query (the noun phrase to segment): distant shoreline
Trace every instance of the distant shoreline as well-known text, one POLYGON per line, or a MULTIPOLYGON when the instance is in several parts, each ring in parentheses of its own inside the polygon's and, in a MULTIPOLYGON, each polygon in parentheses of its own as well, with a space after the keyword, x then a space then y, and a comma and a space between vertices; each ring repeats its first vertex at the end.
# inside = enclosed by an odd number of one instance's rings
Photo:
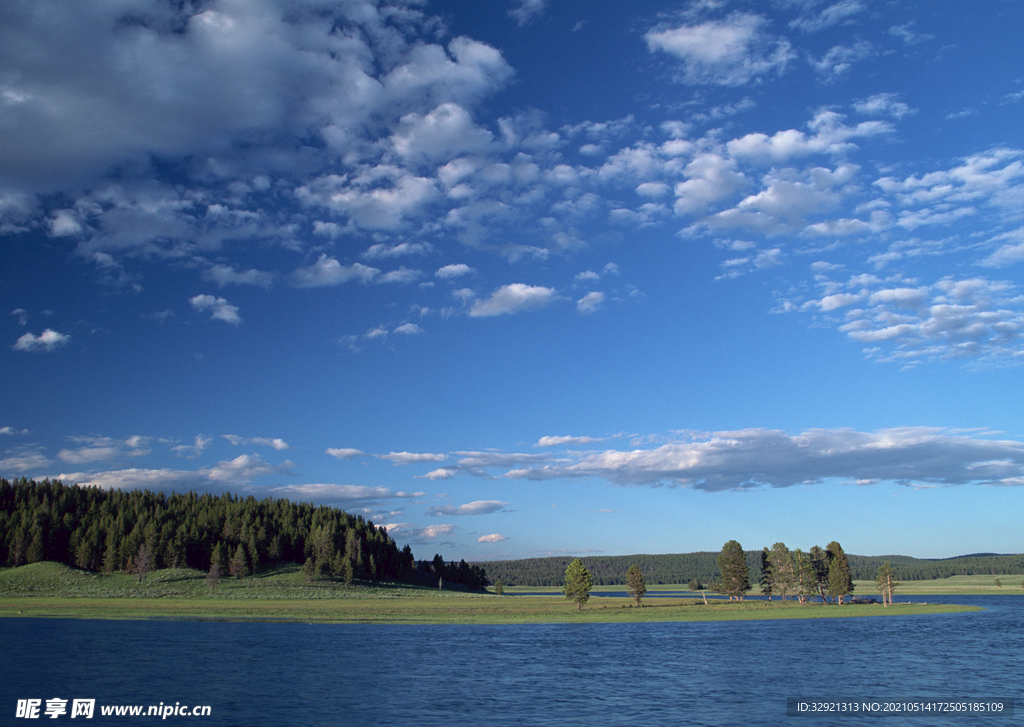
MULTIPOLYGON (((628 597, 594 595, 581 612, 555 588, 507 587, 505 596, 459 589, 445 590, 390 583, 360 582, 349 587, 331 580, 308 581, 299 568, 282 568, 241 579, 222 579, 212 588, 203 572, 187 569, 170 569, 152 572, 142 582, 130 574, 96 574, 72 569, 57 563, 46 562, 0 570, 0 617, 23 617, 140 620, 152 619, 254 621, 309 623, 455 624, 615 623, 873 617, 949 613, 982 610, 978 607, 932 603, 933 592, 925 594, 929 603, 897 604, 884 609, 881 604, 824 605, 819 601, 802 605, 792 598, 786 602, 755 600, 734 602, 711 598, 706 606, 700 593, 645 599, 641 609, 628 597), (529 590, 552 595, 516 596, 512 594, 529 590)), ((683 586, 655 586, 648 593, 683 590, 683 586)), ((622 591, 622 586, 597 586, 592 593, 622 591)), ((866 588, 858 588, 860 595, 873 596, 866 588)))

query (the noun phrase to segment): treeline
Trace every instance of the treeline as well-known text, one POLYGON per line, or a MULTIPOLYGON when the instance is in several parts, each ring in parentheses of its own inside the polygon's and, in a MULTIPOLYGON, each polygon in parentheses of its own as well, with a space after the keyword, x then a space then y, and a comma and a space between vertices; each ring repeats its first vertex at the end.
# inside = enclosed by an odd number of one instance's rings
MULTIPOLYGON (((582 558, 596 585, 625 585, 628 568, 634 564, 639 566, 648 584, 686 584, 694 580, 706 584, 716 582, 720 576, 717 559, 720 552, 697 552, 683 554, 612 556, 592 556, 582 558)), ((1005 555, 981 554, 939 560, 923 559, 897 555, 875 556, 847 555, 852 580, 874 580, 883 562, 889 562, 895 577, 902 581, 939 579, 957 575, 999 575, 1024 573, 1024 555, 1005 555)), ((504 585, 543 586, 561 586, 564 582, 564 572, 574 557, 552 557, 502 561, 479 561, 494 582, 500 578, 504 585)), ((752 585, 761 581, 761 551, 745 551, 752 585)))
POLYGON ((0 564, 12 566, 47 560, 91 571, 134 571, 144 557, 149 568, 187 567, 206 571, 215 559, 229 562, 233 576, 254 573, 262 568, 287 563, 305 564, 316 575, 332 572, 363 580, 412 580, 418 568, 408 544, 400 550, 384 528, 339 509, 277 499, 189 493, 165 495, 144 490, 123 491, 64 485, 58 481, 0 480, 0 564))
POLYGON ((491 584, 485 569, 477 564, 470 564, 463 560, 458 563, 445 561, 441 555, 435 554, 433 561, 418 561, 415 575, 418 582, 427 585, 458 584, 472 590, 481 589, 491 584))
MULTIPOLYGON (((718 552, 698 552, 685 554, 612 556, 588 556, 581 559, 591 576, 594 585, 626 585, 626 572, 633 565, 637 565, 642 572, 647 584, 685 584, 695 580, 705 584, 717 581, 719 577, 718 552)), ((500 578, 504 585, 563 586, 565 570, 574 557, 558 556, 554 557, 501 561, 485 561, 479 563, 494 581, 500 578)), ((760 573, 760 551, 752 551, 746 554, 751 573, 760 573)))

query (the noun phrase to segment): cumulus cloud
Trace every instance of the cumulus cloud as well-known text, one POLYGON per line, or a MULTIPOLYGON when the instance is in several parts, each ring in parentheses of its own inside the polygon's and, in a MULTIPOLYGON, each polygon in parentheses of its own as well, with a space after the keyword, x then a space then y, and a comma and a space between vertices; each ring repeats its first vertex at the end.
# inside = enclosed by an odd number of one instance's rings
POLYGON ((841 318, 828 319, 852 340, 870 345, 864 352, 869 358, 912 365, 930 360, 969 359, 996 362, 1020 362, 1024 357, 1024 301, 1010 281, 995 281, 980 277, 970 278, 945 277, 930 285, 895 285, 871 275, 855 275, 843 282, 820 277, 818 283, 825 295, 791 306, 788 310, 815 309, 827 314, 843 314, 841 318))
POLYGON ((197 435, 194 439, 193 445, 174 445, 170 450, 181 456, 192 458, 198 457, 213 440, 202 435, 197 435))
POLYGON ((698 24, 649 31, 644 37, 650 50, 666 52, 682 61, 680 80, 691 85, 712 84, 730 86, 742 85, 770 72, 783 73, 787 63, 796 56, 787 40, 771 38, 765 31, 767 20, 762 16, 743 13, 735 13, 723 20, 713 20, 698 24))
POLYGON ((251 269, 243 271, 239 271, 228 265, 218 264, 213 266, 204 272, 204 278, 215 282, 222 287, 229 284, 246 285, 253 285, 268 288, 272 285, 276 277, 275 273, 251 269))
POLYGON ((422 462, 439 462, 447 459, 447 455, 443 454, 423 453, 397 452, 392 452, 385 455, 374 455, 375 457, 390 461, 395 465, 407 465, 422 462))
POLYGON ((477 542, 482 543, 492 543, 499 542, 509 539, 505 536, 500 534, 495 533, 493 534, 483 535, 478 538, 477 542))
POLYGON ((562 446, 568 444, 589 444, 602 441, 604 439, 585 436, 542 436, 534 446, 539 447, 545 447, 562 446))
POLYGON ((472 268, 465 264, 459 263, 457 264, 449 264, 438 269, 435 273, 436 277, 444 279, 450 279, 463 276, 474 272, 472 268))
POLYGON ((360 456, 364 456, 364 452, 358 449, 352 448, 327 448, 326 453, 338 459, 349 459, 360 456))
POLYGON ((592 291, 579 300, 576 305, 578 312, 585 314, 596 312, 604 302, 606 295, 602 292, 596 291, 592 291))
POLYGON ((322 253, 317 262, 312 265, 297 269, 290 275, 293 286, 304 288, 308 288, 340 285, 351 280, 365 283, 371 281, 380 273, 379 269, 357 263, 345 267, 336 259, 322 253))
POLYGON ((442 541, 442 539, 455 534, 456 526, 449 524, 440 524, 423 527, 416 526, 408 523, 390 522, 384 525, 390 535, 399 537, 404 541, 411 543, 431 544, 442 541))
POLYGON ((531 286, 520 283, 501 286, 488 298, 475 301, 470 309, 469 315, 473 317, 485 317, 516 313, 539 308, 546 306, 556 298, 557 294, 554 289, 541 286, 531 286))
POLYGON ((243 454, 231 460, 220 462, 209 468, 199 470, 212 481, 245 483, 257 477, 272 474, 288 474, 296 466, 288 460, 276 465, 265 462, 257 455, 247 455, 243 454))
POLYGON ((19 337, 13 345, 14 350, 25 351, 52 351, 67 345, 71 338, 70 335, 60 333, 51 329, 46 329, 38 336, 31 333, 26 333, 19 337))
POLYGON ((39 452, 27 450, 21 450, 14 452, 8 452, 4 458, 0 459, 0 471, 8 472, 29 473, 27 472, 40 473, 52 464, 50 460, 39 452))
POLYGON ((271 447, 278 451, 291 450, 291 446, 282 439, 278 438, 252 437, 241 437, 237 435, 226 434, 221 436, 232 444, 236 446, 252 444, 271 447))
POLYGON ((433 246, 428 243, 416 243, 402 242, 404 243, 390 244, 380 243, 372 245, 362 256, 368 259, 386 259, 414 255, 420 256, 425 255, 433 251, 433 246))
POLYGON ((73 440, 83 445, 75 448, 67 448, 61 449, 57 456, 61 460, 70 464, 82 464, 113 459, 123 456, 141 456, 149 453, 148 438, 142 437, 130 437, 124 440, 118 440, 107 437, 72 437, 73 440))
POLYGON ((509 503, 501 501, 491 500, 476 501, 461 505, 456 507, 452 506, 438 506, 429 508, 427 514, 431 516, 458 516, 481 515, 502 511, 509 503))
POLYGON ((376 501, 410 497, 414 496, 407 493, 395 493, 385 487, 377 487, 335 484, 304 484, 300 485, 285 485, 270 488, 270 492, 275 496, 300 501, 329 502, 362 501, 376 501))
POLYGON ((219 320, 236 325, 240 324, 241 320, 238 307, 230 304, 226 299, 206 294, 200 294, 189 299, 190 303, 195 310, 200 312, 209 311, 213 320, 219 320))
POLYGON ((749 429, 698 435, 651 449, 587 453, 566 462, 510 470, 505 477, 534 480, 597 477, 618 485, 644 485, 673 484, 709 491, 763 487, 786 487, 817 484, 826 480, 892 482, 907 485, 1024 485, 1024 442, 958 434, 938 428, 908 427, 865 432, 848 429, 810 429, 794 436, 777 430, 749 429))

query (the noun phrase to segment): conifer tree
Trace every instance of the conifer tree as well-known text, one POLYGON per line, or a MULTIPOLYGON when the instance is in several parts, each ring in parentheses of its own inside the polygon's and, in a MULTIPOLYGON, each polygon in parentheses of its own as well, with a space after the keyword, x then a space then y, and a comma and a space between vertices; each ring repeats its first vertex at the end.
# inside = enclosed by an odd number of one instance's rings
POLYGON ((838 604, 842 605, 844 596, 851 593, 854 589, 851 576, 849 564, 846 556, 838 542, 832 541, 826 548, 833 555, 829 568, 829 585, 828 592, 838 604))
POLYGON ((248 564, 244 545, 239 543, 234 555, 231 559, 228 566, 229 572, 234 578, 239 579, 243 577, 248 570, 248 564))
POLYGON ((728 596, 730 600, 742 600, 744 593, 750 588, 749 577, 749 569, 741 544, 735 540, 731 540, 725 543, 718 558, 718 563, 720 574, 720 590, 728 596))
MULTIPOLYGON (((773 593, 772 572, 770 556, 770 552, 768 548, 764 547, 760 555, 761 576, 760 581, 762 595, 766 595, 770 603, 773 593)), ((692 588, 690 590, 697 590, 692 588)))
POLYGON ((643 574, 638 566, 633 563, 627 572, 627 593, 636 600, 637 607, 641 607, 641 600, 646 592, 646 586, 643 574))
POLYGON ((589 598, 589 594, 593 584, 591 576, 581 559, 576 558, 569 564, 565 572, 564 594, 566 599, 574 601, 578 604, 578 610, 582 610, 583 605, 589 598))

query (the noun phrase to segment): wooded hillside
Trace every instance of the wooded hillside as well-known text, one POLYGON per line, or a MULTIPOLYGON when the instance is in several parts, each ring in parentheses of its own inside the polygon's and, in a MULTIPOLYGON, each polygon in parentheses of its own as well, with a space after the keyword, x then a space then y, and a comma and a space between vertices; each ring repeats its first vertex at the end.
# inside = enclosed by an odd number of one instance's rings
POLYGON ((165 495, 142 490, 122 491, 64 485, 60 482, 19 480, 16 484, 0 478, 0 563, 12 566, 49 559, 91 571, 129 571, 142 546, 148 546, 153 568, 185 566, 206 571, 216 548, 222 548, 229 558, 241 553, 248 572, 279 563, 305 563, 309 558, 341 556, 352 564, 355 578, 374 580, 409 578, 416 567, 408 545, 401 552, 385 530, 362 518, 334 508, 284 500, 193 493, 165 495))

